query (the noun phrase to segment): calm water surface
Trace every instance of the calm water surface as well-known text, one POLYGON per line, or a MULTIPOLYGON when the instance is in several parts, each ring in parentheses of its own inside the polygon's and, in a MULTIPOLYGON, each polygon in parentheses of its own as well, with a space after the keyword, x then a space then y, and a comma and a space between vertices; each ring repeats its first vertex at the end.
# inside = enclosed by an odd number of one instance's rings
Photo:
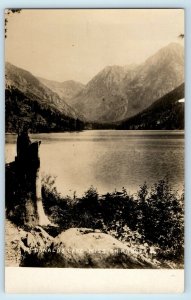
MULTIPOLYGON (((72 195, 76 190, 77 196, 81 195, 92 185, 97 188, 100 194, 114 191, 115 189, 120 190, 125 187, 127 191, 133 193, 137 191, 138 187, 146 181, 149 186, 161 179, 167 176, 173 188, 182 190, 184 178, 184 131, 139 131, 89 130, 89 131, 65 133, 34 134, 30 135, 32 141, 39 140, 43 141, 40 147, 41 170, 42 175, 47 174, 57 176, 56 183, 58 191, 64 195, 72 195)), ((13 161, 16 154, 16 135, 7 134, 6 137, 6 162, 13 161)))

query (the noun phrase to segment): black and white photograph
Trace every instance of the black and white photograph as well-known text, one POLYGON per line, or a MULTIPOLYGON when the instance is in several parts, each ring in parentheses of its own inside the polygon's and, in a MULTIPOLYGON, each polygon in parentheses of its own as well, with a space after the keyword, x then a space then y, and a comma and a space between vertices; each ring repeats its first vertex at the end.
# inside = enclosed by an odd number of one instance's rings
POLYGON ((5 198, 5 267, 42 268, 102 269, 184 270, 184 107, 185 103, 184 88, 184 9, 164 9, 5 9, 5 198))

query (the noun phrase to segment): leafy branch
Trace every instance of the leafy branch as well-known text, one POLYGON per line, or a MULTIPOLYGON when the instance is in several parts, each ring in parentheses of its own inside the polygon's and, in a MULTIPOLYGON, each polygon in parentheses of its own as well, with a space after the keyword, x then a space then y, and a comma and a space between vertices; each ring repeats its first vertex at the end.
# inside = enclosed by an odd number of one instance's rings
POLYGON ((7 38, 7 28, 8 20, 8 16, 10 16, 16 13, 20 13, 21 11, 21 9, 8 9, 6 10, 5 25, 5 38, 7 38))

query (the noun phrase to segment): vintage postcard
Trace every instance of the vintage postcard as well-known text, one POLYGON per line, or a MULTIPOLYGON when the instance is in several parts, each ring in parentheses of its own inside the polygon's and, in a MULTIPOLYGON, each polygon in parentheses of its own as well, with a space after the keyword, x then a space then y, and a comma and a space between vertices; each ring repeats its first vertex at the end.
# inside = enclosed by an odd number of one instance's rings
POLYGON ((5 116, 6 152, 5 173, 6 178, 5 225, 5 284, 7 292, 38 293, 90 292, 149 293, 182 292, 184 284, 184 84, 184 9, 5 9, 5 116))

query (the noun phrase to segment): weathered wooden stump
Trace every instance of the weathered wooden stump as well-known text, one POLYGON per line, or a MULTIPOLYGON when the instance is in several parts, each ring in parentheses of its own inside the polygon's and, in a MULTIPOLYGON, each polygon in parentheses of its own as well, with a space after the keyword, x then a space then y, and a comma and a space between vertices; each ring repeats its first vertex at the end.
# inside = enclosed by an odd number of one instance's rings
POLYGON ((50 223, 44 211, 42 202, 41 191, 40 164, 39 151, 39 147, 42 142, 37 142, 31 143, 27 133, 23 132, 18 136, 17 141, 17 155, 14 162, 6 165, 6 201, 7 213, 10 218, 14 220, 17 224, 24 225, 32 226, 41 225, 47 225, 50 223))

